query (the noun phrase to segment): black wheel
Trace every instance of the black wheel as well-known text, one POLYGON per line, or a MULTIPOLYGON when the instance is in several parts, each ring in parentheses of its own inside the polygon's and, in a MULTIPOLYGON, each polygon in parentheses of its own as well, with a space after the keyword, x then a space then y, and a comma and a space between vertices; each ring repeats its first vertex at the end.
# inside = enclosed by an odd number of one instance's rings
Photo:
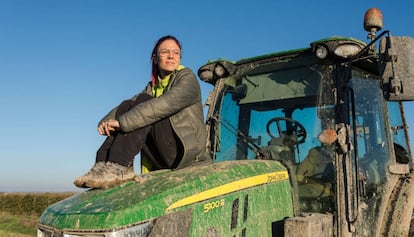
POLYGON ((295 120, 287 117, 278 117, 271 119, 268 121, 266 126, 267 132, 272 139, 277 138, 282 136, 282 135, 285 131, 289 131, 288 135, 295 135, 297 139, 296 140, 295 144, 300 144, 305 142, 306 136, 307 135, 305 127, 302 124, 295 120), (279 136, 275 136, 270 130, 272 123, 275 123, 278 131, 277 131, 279 136), (285 127, 283 130, 283 127, 281 123, 281 121, 285 121, 285 127), (288 130, 288 125, 290 126, 288 130))

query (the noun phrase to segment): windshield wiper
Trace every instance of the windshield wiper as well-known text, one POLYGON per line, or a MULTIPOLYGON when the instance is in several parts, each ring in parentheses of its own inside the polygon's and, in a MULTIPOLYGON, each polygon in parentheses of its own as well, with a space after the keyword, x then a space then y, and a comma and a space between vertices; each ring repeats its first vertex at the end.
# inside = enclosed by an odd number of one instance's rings
POLYGON ((264 159, 268 160, 271 159, 271 155, 270 151, 262 149, 255 141, 255 139, 253 139, 248 136, 242 131, 241 130, 234 127, 231 123, 226 120, 222 118, 218 121, 220 121, 224 128, 225 128, 233 134, 237 136, 250 150, 256 154, 256 159, 264 159))

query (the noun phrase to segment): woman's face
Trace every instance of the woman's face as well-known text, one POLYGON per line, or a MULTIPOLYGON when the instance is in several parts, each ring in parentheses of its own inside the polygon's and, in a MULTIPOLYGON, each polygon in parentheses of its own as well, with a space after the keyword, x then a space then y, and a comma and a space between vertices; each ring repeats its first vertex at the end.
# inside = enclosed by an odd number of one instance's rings
POLYGON ((176 70, 180 64, 181 56, 181 50, 178 45, 175 41, 171 39, 167 39, 160 44, 158 48, 157 54, 155 59, 159 69, 161 75, 159 76, 163 77, 176 70))

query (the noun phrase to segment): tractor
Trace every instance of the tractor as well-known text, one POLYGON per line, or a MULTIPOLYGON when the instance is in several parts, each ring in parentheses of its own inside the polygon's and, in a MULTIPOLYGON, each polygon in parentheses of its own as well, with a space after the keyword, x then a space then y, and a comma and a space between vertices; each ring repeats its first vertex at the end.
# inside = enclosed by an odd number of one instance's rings
POLYGON ((161 170, 138 174, 140 181, 130 181, 108 189, 89 189, 51 205, 41 215, 38 226, 38 237, 116 237, 120 236, 143 237, 167 236, 172 237, 276 237, 351 237, 414 236, 414 178, 413 163, 403 102, 414 100, 414 39, 407 36, 392 36, 390 31, 383 30, 382 11, 372 7, 364 15, 364 28, 368 33, 368 42, 346 37, 331 37, 311 42, 308 47, 256 56, 235 61, 221 59, 210 61, 199 68, 198 75, 201 80, 214 86, 206 102, 208 109, 206 120, 208 139, 206 146, 214 163, 174 170, 161 170))

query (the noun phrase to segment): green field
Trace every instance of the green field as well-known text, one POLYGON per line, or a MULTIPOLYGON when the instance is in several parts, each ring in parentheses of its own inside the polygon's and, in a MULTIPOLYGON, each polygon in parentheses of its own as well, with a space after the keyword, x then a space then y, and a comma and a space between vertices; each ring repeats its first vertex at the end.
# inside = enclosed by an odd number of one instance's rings
POLYGON ((9 237, 21 237, 36 236, 37 231, 36 226, 37 226, 38 216, 31 216, 13 215, 9 213, 3 212, 0 215, 0 236, 9 237))
POLYGON ((28 237, 37 235, 37 223, 40 216, 47 206, 61 200, 74 194, 75 193, 0 193, 0 236, 5 237, 28 237))

